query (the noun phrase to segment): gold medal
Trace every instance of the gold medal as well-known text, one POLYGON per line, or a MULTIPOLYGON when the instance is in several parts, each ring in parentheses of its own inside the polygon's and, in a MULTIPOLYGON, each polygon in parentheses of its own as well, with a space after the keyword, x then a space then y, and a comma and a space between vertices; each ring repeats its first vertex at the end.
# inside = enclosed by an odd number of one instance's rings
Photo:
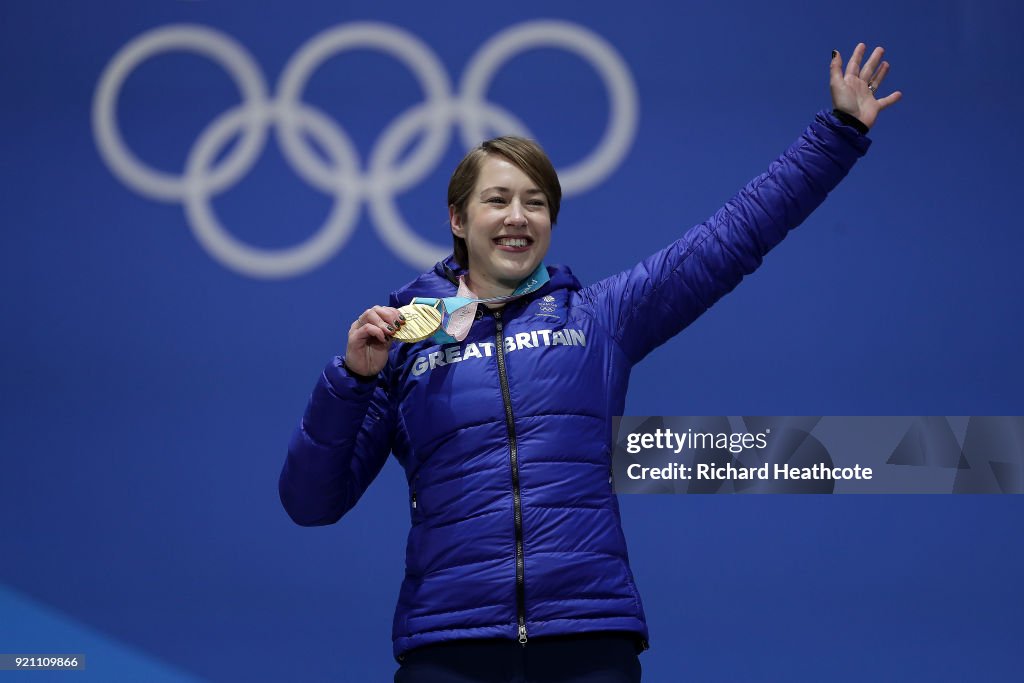
POLYGON ((441 313, 437 308, 424 304, 410 304, 397 309, 404 318, 406 323, 398 327, 392 338, 398 341, 410 343, 421 341, 432 335, 440 328, 442 319, 441 313))

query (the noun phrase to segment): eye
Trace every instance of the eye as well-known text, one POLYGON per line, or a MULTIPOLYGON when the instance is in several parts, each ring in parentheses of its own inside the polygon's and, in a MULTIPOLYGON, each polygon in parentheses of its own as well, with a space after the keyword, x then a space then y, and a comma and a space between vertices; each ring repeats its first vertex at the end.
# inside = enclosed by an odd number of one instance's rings
POLYGON ((528 202, 531 206, 535 206, 542 207, 546 205, 545 201, 540 199, 536 199, 529 202, 528 202))
POLYGON ((503 198, 499 196, 494 196, 484 201, 487 203, 504 203, 504 198, 503 198))

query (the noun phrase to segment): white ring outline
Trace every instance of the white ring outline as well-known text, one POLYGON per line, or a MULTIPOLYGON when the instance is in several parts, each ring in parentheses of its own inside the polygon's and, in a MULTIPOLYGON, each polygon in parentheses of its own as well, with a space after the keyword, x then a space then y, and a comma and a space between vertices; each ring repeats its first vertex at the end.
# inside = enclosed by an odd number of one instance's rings
MULTIPOLYGON (((197 239, 217 260, 242 273, 254 273, 265 278, 285 278, 312 270, 330 258, 343 246, 357 225, 359 204, 346 188, 338 186, 333 207, 325 223, 318 231, 301 243, 280 249, 257 248, 236 238, 221 225, 208 201, 210 194, 203 186, 200 171, 215 159, 216 153, 233 138, 251 114, 240 106, 220 116, 203 131, 190 151, 186 164, 184 206, 190 227, 197 239)), ((302 120, 302 128, 314 136, 329 155, 336 159, 339 170, 354 177, 357 155, 354 146, 342 130, 316 108, 302 106, 291 111, 292 116, 302 120)), ((266 109, 267 120, 259 123, 264 127, 271 122, 280 122, 281 106, 266 109)))
MULTIPOLYGON (((267 104, 266 86, 257 62, 242 46, 229 36, 203 26, 184 24, 173 24, 144 32, 122 47, 111 59, 101 77, 94 97, 92 114, 93 130, 101 156, 121 182, 140 193, 165 202, 181 201, 184 197, 185 178, 153 169, 140 161, 126 145, 117 125, 116 106, 121 89, 130 73, 143 62, 160 53, 189 49, 209 58, 224 68, 238 87, 244 103, 255 114, 267 104)), ((210 178, 214 194, 222 191, 234 183, 253 166, 265 143, 267 129, 258 125, 258 115, 248 121, 241 140, 210 178)))
POLYGON ((509 28, 492 37, 473 55, 460 83, 460 91, 467 117, 463 127, 463 142, 468 148, 489 137, 480 120, 474 116, 479 110, 474 104, 483 103, 487 88, 495 73, 513 56, 531 49, 546 47, 559 47, 590 61, 605 84, 609 96, 610 112, 603 136, 597 147, 587 157, 558 173, 564 196, 570 196, 604 180, 625 155, 635 134, 638 117, 637 94, 627 66, 613 46, 600 36, 577 25, 562 21, 544 20, 523 23, 509 28))
MULTIPOLYGON (((417 183, 442 156, 449 143, 449 131, 443 116, 444 106, 451 97, 451 86, 444 67, 430 48, 415 36, 394 26, 375 22, 359 22, 327 29, 313 38, 297 52, 282 71, 277 90, 277 97, 284 110, 296 105, 313 73, 325 61, 348 49, 377 48, 403 63, 418 80, 424 92, 426 103, 435 107, 426 138, 406 162, 405 170, 390 169, 358 182, 360 192, 365 192, 372 186, 384 183, 393 191, 401 191, 417 183)), ((331 188, 336 179, 332 177, 331 169, 322 167, 318 155, 310 152, 301 137, 296 133, 289 116, 281 120, 280 137, 283 152, 294 165, 304 167, 309 177, 317 178, 320 188, 331 188)))
POLYGON ((357 225, 360 199, 366 199, 376 232, 398 257, 418 268, 429 267, 449 252, 410 230, 397 209, 396 195, 421 181, 441 159, 450 141, 450 124, 461 125, 463 142, 469 149, 487 136, 484 131, 531 136, 522 121, 484 98, 491 79, 504 63, 519 53, 539 47, 558 47, 589 60, 607 87, 610 111, 604 134, 594 152, 560 173, 564 196, 584 191, 608 176, 624 156, 636 133, 638 96, 627 66, 612 45, 588 29, 563 21, 531 21, 511 27, 489 39, 473 56, 461 80, 460 96, 453 98, 446 71, 431 49, 410 33, 385 23, 359 22, 327 29, 310 40, 289 61, 278 82, 277 99, 269 103, 261 71, 252 56, 231 37, 202 25, 172 24, 139 35, 116 53, 102 73, 93 102, 93 130, 101 156, 118 179, 133 190, 161 201, 182 201, 189 224, 201 245, 220 263, 252 277, 278 278, 299 275, 329 260, 343 245, 357 225), (128 149, 117 127, 116 104, 125 80, 138 65, 160 52, 191 49, 222 65, 240 89, 243 102, 209 123, 190 150, 185 173, 178 177, 147 167, 128 149), (326 223, 305 242, 282 249, 261 249, 240 241, 222 227, 209 204, 210 197, 229 188, 252 168, 265 143, 269 125, 276 125, 278 142, 286 158, 303 179, 336 199, 326 223), (366 174, 361 174, 354 144, 337 122, 298 99, 318 66, 341 50, 375 46, 408 66, 424 90, 426 101, 398 115, 381 134, 371 154, 366 174), (337 163, 335 169, 325 165, 299 133, 300 128, 315 137, 337 163), (207 168, 233 131, 241 131, 241 140, 215 168, 207 168), (403 146, 422 129, 425 137, 399 167, 394 163, 403 146))
MULTIPOLYGON (((366 196, 374 226, 382 239, 397 255, 408 263, 418 264, 422 268, 428 268, 448 255, 452 249, 450 245, 440 246, 424 238, 409 227, 399 211, 394 194, 385 194, 386 188, 371 188, 366 196)), ((381 136, 372 153, 370 167, 372 174, 376 168, 389 168, 406 143, 422 128, 421 120, 431 114, 436 116, 436 112, 429 112, 426 103, 411 108, 398 117, 381 136)), ((507 133, 530 137, 530 133, 518 119, 494 105, 484 105, 487 112, 486 116, 493 117, 495 125, 507 133)), ((453 101, 443 111, 446 127, 448 123, 460 121, 465 114, 460 101, 453 101)))

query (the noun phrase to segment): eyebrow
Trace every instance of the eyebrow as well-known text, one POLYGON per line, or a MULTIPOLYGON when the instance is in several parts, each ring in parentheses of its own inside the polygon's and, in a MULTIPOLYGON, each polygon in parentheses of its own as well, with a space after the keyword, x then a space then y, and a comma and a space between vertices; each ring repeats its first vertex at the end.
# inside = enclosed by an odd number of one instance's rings
MULTIPOLYGON (((500 186, 494 186, 483 189, 480 193, 482 195, 492 191, 496 191, 506 193, 508 193, 512 191, 508 188, 500 186)), ((534 188, 525 191, 525 194, 543 194, 542 190, 538 188, 534 188)))

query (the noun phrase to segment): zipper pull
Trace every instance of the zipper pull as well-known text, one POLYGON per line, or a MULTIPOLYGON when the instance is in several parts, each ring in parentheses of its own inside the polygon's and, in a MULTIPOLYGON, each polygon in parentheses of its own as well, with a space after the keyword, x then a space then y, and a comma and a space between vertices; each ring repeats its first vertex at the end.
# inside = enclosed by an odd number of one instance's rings
POLYGON ((527 643, 527 633, 525 623, 520 623, 518 632, 519 636, 518 640, 521 645, 525 646, 527 643))
POLYGON ((412 508, 415 509, 417 508, 417 502, 415 492, 412 496, 412 508))

